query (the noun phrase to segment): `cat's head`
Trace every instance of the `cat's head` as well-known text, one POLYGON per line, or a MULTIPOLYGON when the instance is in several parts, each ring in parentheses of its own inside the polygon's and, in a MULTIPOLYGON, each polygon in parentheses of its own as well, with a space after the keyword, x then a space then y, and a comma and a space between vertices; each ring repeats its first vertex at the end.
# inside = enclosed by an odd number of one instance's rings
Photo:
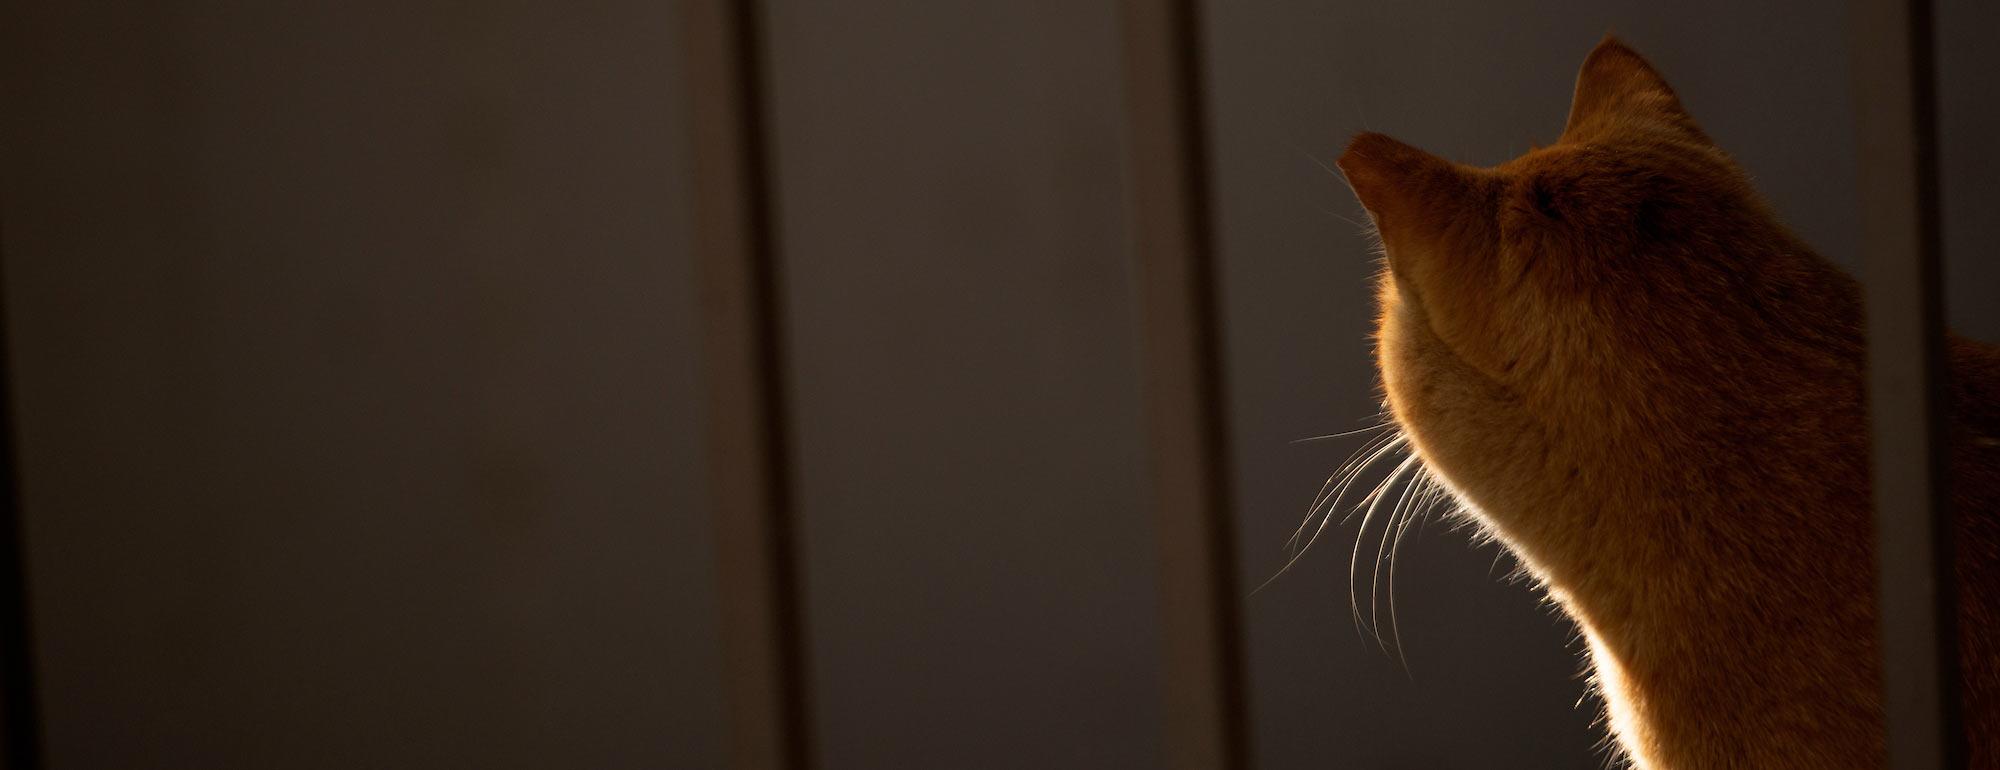
POLYGON ((1386 254, 1379 353, 1390 408, 1430 467, 1481 508, 1539 506, 1564 485, 1613 480, 1615 463, 1670 463, 1676 446, 1701 447, 1734 420, 1755 426, 1759 399, 1775 410, 1796 390, 1787 377, 1848 366, 1839 350, 1859 314, 1846 281, 1780 225, 1734 161, 1697 125, 1660 74, 1628 46, 1609 37, 1588 56, 1578 77, 1569 119, 1557 142, 1495 167, 1473 167, 1446 160, 1377 133, 1357 136, 1337 162, 1375 223, 1386 254), (1784 358, 1796 354, 1813 360, 1794 366, 1784 358))

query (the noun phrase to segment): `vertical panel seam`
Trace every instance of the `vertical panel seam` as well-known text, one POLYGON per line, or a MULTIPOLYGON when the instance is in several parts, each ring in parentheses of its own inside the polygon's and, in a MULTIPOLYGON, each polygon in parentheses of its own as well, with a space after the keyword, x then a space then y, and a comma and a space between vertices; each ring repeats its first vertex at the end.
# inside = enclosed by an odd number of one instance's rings
POLYGON ((1862 250, 1867 282, 1869 397, 1874 483, 1885 727, 1889 766, 1901 770, 1963 767, 1966 756, 1961 724, 1956 590, 1946 413, 1950 410, 1942 302, 1933 10, 1929 0, 1857 0, 1852 7, 1857 128, 1861 156, 1862 250))
POLYGON ((41 766, 41 722, 34 670, 33 640, 28 589, 26 535, 21 513, 14 413, 12 347, 7 313, 4 246, 5 214, 0 212, 0 561, 0 646, 0 709, 4 709, 4 725, 0 725, 0 740, 4 740, 4 765, 11 770, 33 770, 41 766))
POLYGON ((707 74, 717 82, 691 83, 692 93, 711 88, 708 99, 696 98, 694 121, 720 121, 696 129, 696 166, 713 172, 695 174, 695 199, 709 202, 694 224, 708 236, 698 240, 697 262, 705 269, 703 308, 708 370, 711 475, 722 486, 748 480, 750 487, 724 490, 718 505, 718 588, 721 593, 732 725, 732 763, 739 768, 807 769, 813 761, 807 690, 807 646, 792 483, 787 385, 773 179, 769 151, 763 20, 756 0, 695 0, 687 32, 696 80, 707 74), (727 115, 703 115, 700 110, 724 106, 727 115), (733 386, 754 391, 747 394, 726 392, 733 386))
POLYGON ((1200 18, 1195 0, 1126 0, 1124 17, 1132 176, 1136 240, 1143 297, 1141 311, 1152 428, 1152 486, 1163 546, 1162 583, 1167 655, 1168 766, 1245 768, 1249 761, 1234 534, 1224 356, 1212 227, 1200 18), (1199 591, 1199 596, 1175 596, 1176 589, 1199 591), (1183 493, 1197 498, 1185 503, 1173 499, 1183 493))

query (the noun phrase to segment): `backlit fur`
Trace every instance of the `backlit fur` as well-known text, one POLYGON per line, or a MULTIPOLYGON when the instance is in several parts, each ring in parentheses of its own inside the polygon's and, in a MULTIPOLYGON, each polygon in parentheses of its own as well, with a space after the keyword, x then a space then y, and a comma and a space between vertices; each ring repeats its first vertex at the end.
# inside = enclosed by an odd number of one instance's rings
MULTIPOLYGON (((1693 122, 1657 71, 1617 39, 1606 39, 1582 67, 1568 124, 1558 142, 1491 169, 1454 164, 1375 133, 1356 137, 1338 163, 1377 225, 1389 261, 1380 292, 1379 363, 1393 415, 1430 471, 1515 554, 1584 631, 1612 730, 1639 768, 1875 768, 1884 762, 1860 287, 1780 224, 1737 165, 1693 122)), ((2000 768, 2000 653, 1994 643, 2000 608, 2000 352, 1956 338, 1950 342, 1954 505, 1957 519, 1965 712, 1973 768, 2000 768)))

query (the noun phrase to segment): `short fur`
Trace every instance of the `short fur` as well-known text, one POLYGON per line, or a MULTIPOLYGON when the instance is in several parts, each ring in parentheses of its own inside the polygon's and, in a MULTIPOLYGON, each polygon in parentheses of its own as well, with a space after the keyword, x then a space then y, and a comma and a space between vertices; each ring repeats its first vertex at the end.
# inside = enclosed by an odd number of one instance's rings
MULTIPOLYGON (((1639 768, 1874 768, 1884 763, 1861 304, 1859 286, 1780 224, 1739 167, 1698 127, 1657 72, 1622 42, 1607 37, 1583 64, 1567 125, 1558 143, 1490 169, 1453 164, 1376 133, 1356 136, 1338 163, 1376 223, 1390 265, 1381 286, 1379 361, 1391 411, 1430 471, 1518 557, 1585 633, 1614 734, 1639 768)), ((1956 337, 1950 341, 1953 492, 1957 526, 1965 716, 1973 768, 2000 768, 2000 439, 2000 350, 1956 337)))

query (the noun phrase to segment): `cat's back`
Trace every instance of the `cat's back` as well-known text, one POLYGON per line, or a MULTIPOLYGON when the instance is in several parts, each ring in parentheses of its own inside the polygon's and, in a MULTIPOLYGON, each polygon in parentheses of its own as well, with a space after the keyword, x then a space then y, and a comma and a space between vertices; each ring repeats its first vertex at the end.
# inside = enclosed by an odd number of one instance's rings
POLYGON ((2000 347, 1954 336, 1949 342, 1950 375, 1951 495, 1957 525, 1955 544, 1958 577, 1966 732, 1971 741, 1972 767, 2000 767, 2000 347))

